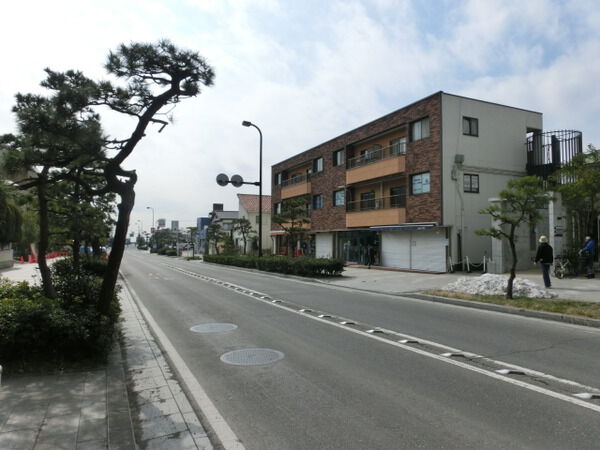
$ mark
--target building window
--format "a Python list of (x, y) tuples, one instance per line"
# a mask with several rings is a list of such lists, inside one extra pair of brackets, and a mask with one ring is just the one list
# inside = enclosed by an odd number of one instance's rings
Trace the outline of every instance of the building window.
[(463, 179), (464, 192), (473, 193), (479, 193), (479, 175), (475, 174), (464, 174)]
[(281, 213), (281, 203), (279, 202), (274, 204), (274, 211), (276, 215), (282, 214)]
[(362, 210), (370, 210), (375, 209), (375, 195), (374, 191), (370, 191), (372, 192), (367, 192), (361, 193), (360, 208)]
[(417, 141), (426, 138), (430, 136), (430, 125), (429, 118), (427, 117), (411, 123), (410, 129), (411, 131), (411, 141)]
[(274, 185), (281, 185), (282, 183), (282, 174), (283, 173), (279, 172), (275, 174), (274, 183)]
[(402, 208), (406, 207), (406, 186), (399, 186), (397, 187), (392, 187), (390, 190), (390, 207), (395, 208)]
[(321, 194), (318, 194), (313, 196), (313, 209), (321, 209), (323, 206), (323, 198)]
[(478, 136), (478, 119), (476, 118), (463, 117), (463, 134), (465, 135), (474, 136)]
[(345, 190), (341, 189), (341, 190), (334, 191), (333, 196), (333, 206), (343, 206), (345, 203)]
[(345, 151), (346, 150), (342, 149), (333, 152), (333, 166), (337, 166), (342, 165), (345, 163)]
[(400, 138), (392, 139), (390, 142), (390, 148), (391, 154), (396, 156), (406, 154), (406, 137), (402, 137)]
[(411, 177), (411, 189), (413, 195), (417, 195), (431, 192), (430, 191), (430, 173), (428, 172), (426, 173), (416, 174)]
[(323, 171), (323, 158), (321, 157), (316, 159), (313, 162), (313, 171), (314, 173), (318, 173)]

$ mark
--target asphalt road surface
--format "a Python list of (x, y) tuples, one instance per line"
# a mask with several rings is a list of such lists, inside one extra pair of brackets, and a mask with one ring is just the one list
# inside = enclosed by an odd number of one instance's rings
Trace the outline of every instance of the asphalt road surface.
[(600, 400), (579, 394), (600, 393), (600, 330), (395, 296), (366, 293), (255, 272), (159, 256), (133, 250), (126, 252), (121, 273), (243, 445), (249, 449), (327, 449), (478, 448), (597, 449), (600, 441)]

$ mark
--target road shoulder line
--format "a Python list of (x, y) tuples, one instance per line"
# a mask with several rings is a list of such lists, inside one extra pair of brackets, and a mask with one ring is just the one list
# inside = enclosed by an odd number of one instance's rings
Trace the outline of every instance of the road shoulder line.
[(121, 277), (126, 287), (149, 327), (159, 344), (162, 348), (179, 377), (187, 392), (198, 407), (207, 423), (214, 433), (224, 449), (229, 450), (245, 450), (244, 446), (223, 417), (184, 361), (170, 341), (153, 318), (151, 314), (141, 301), (132, 286), (130, 285), (125, 276), (121, 273)]

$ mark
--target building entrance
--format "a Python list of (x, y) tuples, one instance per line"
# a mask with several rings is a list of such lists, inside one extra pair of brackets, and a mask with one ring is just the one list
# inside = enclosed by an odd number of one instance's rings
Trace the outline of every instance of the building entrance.
[(343, 259), (347, 263), (367, 265), (372, 264), (379, 264), (380, 256), (380, 233), (376, 231), (359, 230), (361, 231), (338, 232), (337, 237), (337, 253), (336, 257)]

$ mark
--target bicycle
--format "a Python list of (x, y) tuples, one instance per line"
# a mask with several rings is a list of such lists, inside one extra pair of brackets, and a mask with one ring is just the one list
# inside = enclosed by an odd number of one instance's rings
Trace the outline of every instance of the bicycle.
[(557, 256), (554, 261), (554, 276), (559, 279), (563, 279), (567, 275), (572, 275), (576, 276), (577, 272), (576, 268), (571, 263), (568, 258), (561, 256)]

